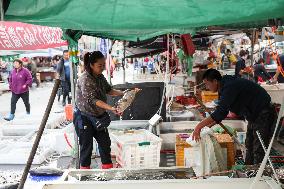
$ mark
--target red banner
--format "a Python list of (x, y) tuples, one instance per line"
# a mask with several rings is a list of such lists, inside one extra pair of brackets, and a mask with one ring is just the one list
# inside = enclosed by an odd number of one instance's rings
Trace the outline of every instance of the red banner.
[(67, 42), (61, 39), (63, 33), (61, 29), (52, 27), (40, 26), (28, 24), (17, 22), (0, 22), (0, 50), (31, 50), (51, 48), (67, 45)]

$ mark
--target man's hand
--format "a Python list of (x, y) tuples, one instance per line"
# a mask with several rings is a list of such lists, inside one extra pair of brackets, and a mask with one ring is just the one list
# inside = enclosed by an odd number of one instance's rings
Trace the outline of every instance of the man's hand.
[(192, 139), (196, 141), (199, 141), (201, 139), (200, 135), (201, 129), (205, 127), (206, 126), (211, 127), (216, 124), (214, 120), (211, 117), (210, 115), (210, 117), (206, 118), (203, 120), (196, 126), (194, 131), (192, 135)]
[(198, 142), (198, 140), (199, 142), (201, 138), (200, 135), (201, 130), (197, 125), (196, 128), (195, 128), (193, 133), (192, 136), (192, 140), (194, 140)]
[(27, 89), (25, 88), (28, 86), (24, 85), (22, 87), (23, 89)]

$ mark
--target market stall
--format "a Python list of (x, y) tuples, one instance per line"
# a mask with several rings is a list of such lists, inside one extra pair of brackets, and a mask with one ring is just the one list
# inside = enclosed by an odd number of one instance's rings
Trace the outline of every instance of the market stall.
[[(168, 33), (180, 33), (183, 46), (180, 56), (186, 64), (190, 65), (186, 71), (187, 76), (192, 76), (192, 60), (196, 50), (193, 44), (192, 36), (196, 31), (201, 30), (209, 26), (220, 26), (225, 28), (254, 28), (266, 25), (269, 19), (279, 18), (279, 20), (272, 20), (272, 25), (278, 25), (278, 21), (283, 17), (283, 3), (271, 1), (269, 2), (262, 0), (252, 2), (242, 1), (211, 1), (193, 2), (185, 0), (179, 2), (165, 1), (148, 1), (147, 3), (139, 1), (127, 1), (116, 3), (109, 1), (102, 2), (96, 1), (53, 1), (47, 4), (42, 1), (11, 1), (5, 13), (5, 19), (65, 28), (64, 36), (68, 41), (72, 64), (77, 65), (79, 61), (77, 56), (78, 40), (82, 34), (113, 39), (133, 41), (139, 41), (161, 35), (167, 34), (167, 48), (164, 78), (165, 86), (163, 92), (159, 93), (162, 97), (161, 102), (157, 101), (155, 108), (164, 105), (164, 96), (170, 97), (166, 101), (177, 100), (177, 96), (167, 96), (166, 86), (173, 81), (172, 76), (178, 73), (174, 42), (174, 37), (170, 37)], [(205, 136), (204, 141), (194, 147), (191, 141), (186, 141), (186, 135), (176, 135), (175, 146), (175, 156), (179, 163), (188, 163), (191, 168), (195, 162), (196, 173), (203, 178), (210, 177), (196, 182), (192, 180), (170, 181), (149, 181), (149, 177), (145, 181), (124, 181), (119, 187), (129, 187), (143, 186), (167, 188), (176, 187), (206, 187), (210, 185), (214, 188), (222, 187), (239, 188), (241, 183), (243, 188), (280, 188), (279, 182), (269, 179), (260, 179), (272, 147), (272, 141), (255, 179), (248, 178), (247, 174), (244, 179), (239, 178), (233, 179), (228, 174), (225, 180), (218, 180), (225, 177), (218, 177), (217, 182), (210, 176), (221, 175), (235, 164), (235, 155), (237, 151), (234, 145), (237, 136), (230, 132), (220, 124), (224, 131), (219, 129), (213, 134), (211, 130)], [(151, 133), (153, 129), (149, 131), (142, 131), (132, 130), (113, 132), (116, 159), (122, 168), (138, 164), (141, 170), (148, 169), (147, 164), (158, 169), (160, 160), (161, 138)], [(104, 183), (96, 181), (83, 171), (68, 172), (62, 183), (45, 185), (46, 188), (65, 187), (78, 188), (84, 185), (88, 187), (99, 186), (110, 188), (117, 183), (112, 181)], [(204, 88), (198, 89), (201, 78), (202, 73), (198, 73), (195, 82), (188, 93), (179, 98), (181, 104), (185, 106), (193, 106), (198, 104), (204, 109), (199, 111), (206, 117), (203, 104), (218, 99), (218, 94), (207, 92)], [(215, 50), (217, 54), (217, 68), (220, 64), (221, 47), (225, 44), (221, 42)], [(160, 119), (159, 115), (158, 119), (150, 120), (148, 127), (156, 126)], [(243, 140), (242, 133), (246, 131), (239, 131), (238, 139)], [(73, 84), (77, 81), (75, 74), (71, 79)], [(104, 181), (110, 177), (95, 177)], [(156, 114), (161, 114), (163, 108), (159, 108)], [(230, 11), (223, 12), (229, 7), (235, 7)], [(70, 22), (70, 10), (72, 10), (72, 22)], [(31, 162), (27, 163), (26, 175)], [(111, 175), (112, 170), (103, 173)], [(91, 7), (101, 7), (94, 11)], [(82, 180), (82, 175), (86, 176), (87, 180)], [(57, 13), (55, 18), (53, 13), (55, 9)], [(198, 99), (202, 99), (202, 103), (197, 103)], [(191, 99), (197, 95), (196, 101)], [(255, 28), (250, 32), (255, 34)], [(250, 49), (253, 53), (254, 46)], [(193, 132), (188, 130), (186, 134)], [(195, 158), (191, 155), (196, 153)], [(272, 177), (273, 173), (267, 176)], [(173, 134), (178, 129), (174, 129)], [(151, 13), (146, 16), (145, 13)], [(41, 128), (43, 132), (44, 125)]]

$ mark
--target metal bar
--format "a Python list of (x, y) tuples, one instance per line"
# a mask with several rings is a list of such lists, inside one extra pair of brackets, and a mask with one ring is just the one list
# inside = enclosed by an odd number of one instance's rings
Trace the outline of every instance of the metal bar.
[(250, 56), (251, 60), (251, 66), (255, 65), (254, 64), (254, 61), (253, 63), (254, 60), (254, 56), (253, 58), (254, 52), (254, 48), (255, 44), (254, 41), (255, 43), (254, 39), (255, 41), (256, 29), (253, 29), (252, 33), (251, 44), (251, 58)]
[[(108, 59), (108, 70), (107, 70), (109, 82), (111, 85), (111, 61), (112, 59), (111, 54), (113, 43), (110, 39), (110, 41), (109, 43), (109, 39), (107, 45), (108, 49), (108, 53), (107, 56), (109, 56)], [(111, 44), (109, 48), (109, 44), (110, 42)]]
[[(278, 183), (280, 183), (279, 179), (274, 168), (271, 160), (269, 156), (268, 158), (268, 161), (271, 167), (276, 179)], [(258, 137), (264, 151), (266, 154), (267, 151), (263, 141), (261, 137), (261, 133), (260, 135), (259, 131), (256, 131), (256, 133)]]
[(22, 176), (19, 184), (18, 189), (22, 189), (23, 188), (33, 161), (35, 155), (42, 135), (44, 130), (52, 108), (53, 103), (55, 98), (60, 84), (60, 80), (58, 79), (56, 79), (53, 89), (50, 96), (49, 101), (48, 103), (43, 117), (39, 128), (31, 151), (27, 162)]
[[(70, 71), (71, 69), (70, 76), (71, 85), (72, 103), (72, 107), (75, 107), (75, 103), (76, 95), (75, 90), (77, 79), (77, 67), (73, 61), (74, 59), (75, 58), (71, 57), (71, 61), (70, 62), (69, 60)], [(74, 140), (75, 146), (74, 144), (75, 150), (75, 155), (74, 153), (75, 161), (75, 167), (78, 168), (79, 168), (80, 165), (79, 160), (79, 145), (78, 138), (77, 134), (75, 130), (75, 126), (74, 128), (73, 126)], [(76, 54), (72, 51), (77, 51), (78, 48), (74, 48), (73, 46), (70, 47), (69, 45), (69, 53), (70, 51), (72, 52), (72, 56), (76, 56)], [(69, 59), (70, 60), (70, 56)]]
[(125, 55), (126, 51), (126, 43), (124, 40), (123, 45), (124, 49), (123, 50), (123, 60), (122, 64), (123, 68), (123, 84), (125, 84), (126, 75), (125, 70), (125, 57), (126, 53)]
[(1, 5), (0, 3), (1, 7), (0, 8), (2, 9), (0, 10), (1, 12), (1, 21), (4, 21), (4, 7), (3, 0), (0, 1)]

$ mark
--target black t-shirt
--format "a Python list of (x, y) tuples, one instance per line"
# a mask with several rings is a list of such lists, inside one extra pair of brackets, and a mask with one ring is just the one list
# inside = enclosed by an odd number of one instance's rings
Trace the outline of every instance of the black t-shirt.
[(254, 121), (258, 116), (259, 112), (263, 109), (269, 106), (271, 101), (271, 98), (267, 92), (262, 87), (255, 83), (246, 79), (239, 78), (232, 76), (227, 76), (227, 75), (222, 78), (220, 85), (219, 98), (219, 102), (217, 107), (215, 111), (211, 115), (212, 119), (213, 119), (218, 123), (225, 119), (229, 112), (230, 111), (235, 113), (240, 116), (244, 116), (246, 120), (250, 121)]

